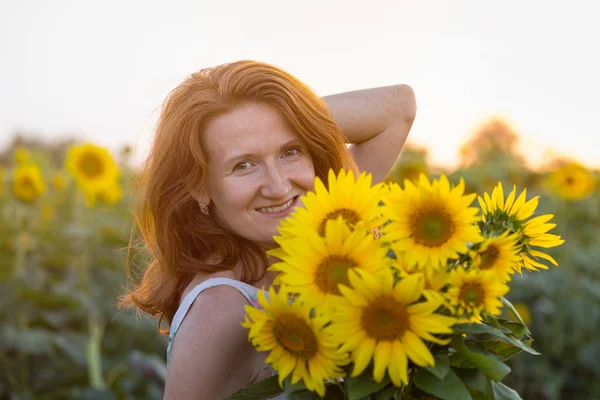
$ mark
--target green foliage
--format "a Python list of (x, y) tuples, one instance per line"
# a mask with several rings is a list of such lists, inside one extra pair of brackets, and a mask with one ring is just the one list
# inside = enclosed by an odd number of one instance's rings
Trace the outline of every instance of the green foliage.
[[(84, 205), (80, 194), (72, 184), (61, 192), (52, 187), (50, 180), (57, 167), (52, 157), (45, 157), (40, 149), (32, 155), (42, 167), (49, 189), (45, 196), (30, 204), (20, 203), (11, 196), (9, 183), (11, 170), (5, 170), (5, 181), (0, 190), (0, 398), (39, 399), (161, 399), (164, 382), (164, 359), (166, 340), (157, 333), (156, 322), (146, 318), (140, 320), (130, 311), (119, 311), (116, 306), (118, 296), (123, 294), (125, 283), (125, 267), (131, 227), (128, 198), (114, 205), (101, 205), (92, 209)], [(127, 186), (130, 173), (124, 169), (121, 185)]]

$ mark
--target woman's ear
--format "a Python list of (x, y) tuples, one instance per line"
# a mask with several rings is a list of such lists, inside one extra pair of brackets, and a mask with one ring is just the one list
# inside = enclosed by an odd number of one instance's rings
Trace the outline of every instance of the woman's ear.
[(209, 206), (211, 202), (211, 200), (207, 193), (205, 191), (201, 190), (201, 191), (194, 192), (191, 194), (193, 199), (199, 203), (199, 204), (203, 204), (207, 206)]

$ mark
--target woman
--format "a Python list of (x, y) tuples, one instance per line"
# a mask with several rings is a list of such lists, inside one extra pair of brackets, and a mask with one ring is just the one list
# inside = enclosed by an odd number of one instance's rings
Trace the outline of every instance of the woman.
[(204, 399), (223, 398), (251, 383), (268, 377), (273, 373), (264, 362), (265, 355), (256, 352), (247, 339), (247, 331), (240, 324), (244, 317), (244, 305), (254, 302), (258, 288), (270, 286), (274, 277), (265, 270), (271, 262), (264, 253), (275, 246), (276, 225), (299, 205), (301, 196), (311, 190), (316, 175), (326, 182), (328, 169), (364, 170), (372, 174), (374, 182), (383, 181), (396, 160), (415, 117), (416, 108), (413, 91), (405, 85), (363, 90), (319, 98), (305, 85), (285, 72), (267, 64), (250, 61), (241, 61), (199, 71), (174, 89), (165, 102), (150, 155), (140, 172), (139, 184), (140, 206), (134, 211), (146, 245), (154, 259), (146, 271), (141, 282), (124, 297), (122, 305), (134, 304), (142, 310), (170, 323), (168, 353), (168, 376), (165, 389), (165, 399)]

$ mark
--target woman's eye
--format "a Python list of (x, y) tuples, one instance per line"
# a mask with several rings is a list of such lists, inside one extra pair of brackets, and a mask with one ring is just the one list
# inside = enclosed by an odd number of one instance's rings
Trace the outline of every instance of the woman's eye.
[(291, 148), (284, 150), (283, 155), (286, 157), (293, 157), (299, 154), (299, 150), (296, 148)]
[(252, 164), (250, 162), (246, 161), (244, 162), (238, 163), (234, 168), (234, 170), (246, 170), (250, 168)]

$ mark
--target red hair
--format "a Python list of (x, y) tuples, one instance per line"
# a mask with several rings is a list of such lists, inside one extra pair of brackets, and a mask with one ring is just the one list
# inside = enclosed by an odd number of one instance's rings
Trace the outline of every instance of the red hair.
[(305, 143), (312, 158), (317, 176), (326, 183), (329, 168), (337, 172), (341, 169), (358, 171), (345, 143), (345, 139), (323, 100), (312, 92), (307, 86), (289, 74), (271, 65), (252, 61), (240, 61), (202, 70), (193, 74), (171, 92), (164, 103), (149, 156), (139, 171), (134, 183), (134, 215), (146, 247), (153, 259), (145, 271), (140, 283), (136, 282), (120, 301), (121, 306), (135, 305), (143, 311), (161, 319), (165, 317), (170, 323), (178, 307), (180, 298), (185, 288), (197, 273), (213, 273), (232, 269), (239, 261), (243, 266), (242, 281), (250, 283), (260, 280), (268, 265), (264, 250), (254, 243), (221, 226), (217, 219), (202, 214), (192, 194), (205, 185), (207, 174), (207, 160), (202, 148), (201, 136), (210, 121), (245, 103), (257, 103), (269, 105), (279, 111)]

